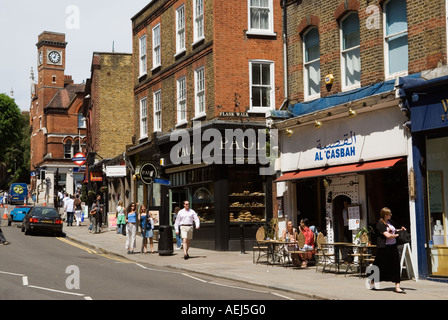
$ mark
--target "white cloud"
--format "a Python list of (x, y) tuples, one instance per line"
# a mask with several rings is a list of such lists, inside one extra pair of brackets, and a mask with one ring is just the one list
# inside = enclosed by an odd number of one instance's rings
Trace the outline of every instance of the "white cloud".
[[(90, 70), (92, 55), (94, 51), (111, 52), (115, 42), (115, 52), (132, 52), (132, 29), (131, 18), (147, 5), (151, 0), (133, 0), (129, 1), (115, 0), (60, 0), (56, 1), (42, 0), (27, 1), (21, 0), (14, 1), (0, 0), (0, 93), (8, 93), (13, 89), (16, 102), (22, 110), (29, 110), (30, 100), (30, 71), (33, 67), (37, 80), (37, 50), (36, 46), (38, 35), (44, 31), (52, 31), (66, 34), (67, 47), (66, 74), (72, 75), (75, 83), (80, 83), (90, 77)], [(66, 9), (71, 6), (77, 7), (79, 14), (79, 25), (74, 26), (73, 15), (75, 11)]]

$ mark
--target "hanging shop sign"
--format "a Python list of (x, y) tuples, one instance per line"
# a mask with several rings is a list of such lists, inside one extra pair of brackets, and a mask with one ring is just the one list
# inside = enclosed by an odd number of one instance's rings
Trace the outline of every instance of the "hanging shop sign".
[(147, 163), (143, 165), (140, 170), (140, 178), (143, 183), (148, 184), (152, 183), (154, 178), (158, 177), (157, 169), (156, 168), (153, 164), (149, 163)]

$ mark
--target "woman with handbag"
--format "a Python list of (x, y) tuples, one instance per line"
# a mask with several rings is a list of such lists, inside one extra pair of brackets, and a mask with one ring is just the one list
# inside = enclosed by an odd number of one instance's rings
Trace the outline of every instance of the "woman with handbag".
[[(400, 263), (396, 240), (399, 235), (397, 231), (402, 230), (406, 230), (404, 227), (397, 229), (390, 220), (392, 214), (390, 208), (384, 207), (380, 213), (380, 218), (376, 226), (378, 231), (377, 236), (377, 255), (373, 263), (373, 265), (377, 267), (379, 272), (378, 276), (379, 281), (391, 281), (395, 283), (395, 293), (405, 294), (406, 292), (400, 288)], [(369, 288), (374, 289), (374, 280), (371, 280)]]

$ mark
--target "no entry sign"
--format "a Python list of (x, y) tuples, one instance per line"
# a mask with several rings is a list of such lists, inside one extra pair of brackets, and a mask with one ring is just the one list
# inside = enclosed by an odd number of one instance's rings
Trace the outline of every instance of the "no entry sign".
[(75, 164), (80, 166), (84, 164), (85, 164), (86, 160), (85, 155), (82, 153), (77, 153), (72, 159), (72, 160)]

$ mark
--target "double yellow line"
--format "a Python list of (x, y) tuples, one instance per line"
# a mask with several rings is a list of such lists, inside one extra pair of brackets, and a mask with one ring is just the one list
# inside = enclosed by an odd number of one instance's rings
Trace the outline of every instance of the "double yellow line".
[(107, 258), (116, 261), (124, 263), (134, 263), (134, 262), (124, 258), (120, 258), (120, 257), (107, 254), (103, 253), (99, 253), (96, 251), (86, 246), (84, 246), (80, 244), (61, 237), (57, 237), (57, 239), (72, 246), (76, 247), (89, 253), (89, 254), (93, 254)]

